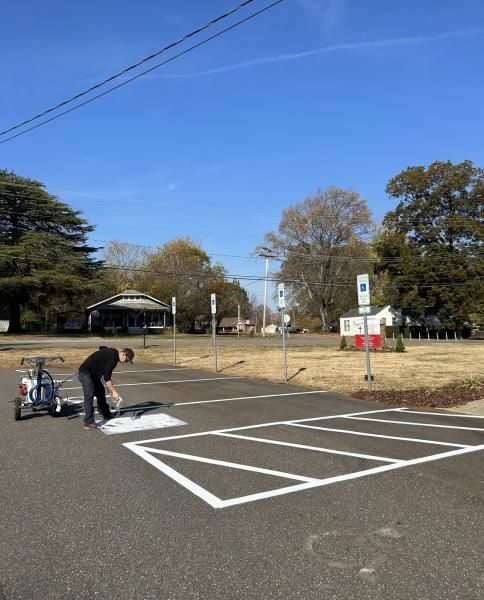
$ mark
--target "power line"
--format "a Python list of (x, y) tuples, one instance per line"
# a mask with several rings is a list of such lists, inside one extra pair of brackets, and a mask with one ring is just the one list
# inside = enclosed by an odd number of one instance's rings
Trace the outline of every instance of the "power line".
[(0, 144), (3, 144), (28, 132), (40, 127), (88, 104), (126, 85), (166, 64), (167, 64), (222, 35), (229, 31), (258, 16), (268, 10), (281, 3), (284, 0), (275, 0), (275, 1), (261, 9), (251, 14), (247, 17), (238, 21), (232, 25), (186, 49), (144, 71), (96, 95), (89, 99), (61, 112), (60, 113), (26, 129), (2, 140)]
[[(127, 272), (144, 273), (152, 275), (168, 275), (182, 277), (195, 277), (207, 279), (217, 279), (217, 275), (212, 273), (205, 273), (197, 271), (180, 271), (164, 269), (150, 269), (133, 266), (118, 266), (105, 263), (97, 266), (103, 269)], [(468, 287), (471, 283), (484, 281), (484, 276), (477, 275), (472, 277), (468, 277), (466, 281), (449, 282), (451, 281), (441, 279), (428, 282), (413, 279), (407, 283), (401, 282), (392, 285), (398, 288), (427, 287)], [(354, 287), (355, 283), (352, 279), (339, 278), (340, 283), (324, 283), (319, 281), (298, 279), (296, 278), (268, 277), (267, 280), (274, 283), (278, 283), (282, 281), (289, 285), (305, 285), (309, 284), (324, 287)], [(223, 279), (225, 282), (229, 279), (242, 280), (248, 280), (253, 282), (266, 280), (264, 276), (237, 274), (224, 274)], [(46, 259), (52, 259), (52, 257), (46, 254), (34, 254), (27, 256), (4, 254), (2, 258), (7, 258), (26, 261), (43, 258)], [(69, 261), (59, 261), (67, 264)]]
[(121, 71), (86, 89), (48, 109), (0, 132), (0, 135), (3, 135), (21, 127), (56, 110), (93, 91), (114, 80), (174, 47), (180, 44), (208, 28), (214, 24), (223, 20), (229, 16), (235, 13), (254, 1), (255, 0), (246, 0), (229, 11), (211, 20), (206, 24), (194, 30), (175, 41), (165, 46), (156, 52), (142, 59), (136, 63), (125, 68)]

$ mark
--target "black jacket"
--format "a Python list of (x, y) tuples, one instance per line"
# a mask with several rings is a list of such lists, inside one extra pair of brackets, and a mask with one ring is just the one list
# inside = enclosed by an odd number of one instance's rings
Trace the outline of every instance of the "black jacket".
[(101, 349), (93, 353), (80, 365), (79, 370), (81, 372), (89, 374), (93, 380), (100, 380), (103, 375), (106, 382), (111, 380), (112, 372), (119, 361), (119, 351), (113, 348), (101, 347)]

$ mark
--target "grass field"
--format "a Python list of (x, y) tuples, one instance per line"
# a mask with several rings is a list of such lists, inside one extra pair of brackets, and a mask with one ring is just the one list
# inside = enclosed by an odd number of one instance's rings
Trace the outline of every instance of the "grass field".
[[(433, 342), (427, 345), (408, 346), (406, 353), (380, 352), (371, 354), (372, 372), (375, 378), (373, 390), (436, 388), (471, 378), (483, 378), (484, 344), (461, 344)], [(367, 388), (363, 377), (366, 372), (365, 353), (358, 351), (341, 351), (337, 347), (307, 346), (290, 346), (287, 355), (289, 383), (293, 384), (345, 393)], [(218, 373), (283, 382), (283, 360), (281, 348), (246, 344), (238, 346), (235, 340), (231, 345), (220, 346), (218, 350)], [(177, 365), (214, 372), (212, 347), (180, 345), (177, 349)], [(171, 364), (173, 360), (172, 347), (136, 348), (136, 361)], [(89, 353), (89, 349), (63, 348), (60, 344), (57, 348), (47, 347), (43, 353), (50, 355), (60, 354), (66, 359), (66, 366), (76, 368)], [(18, 367), (21, 359), (28, 351), (22, 349), (1, 351), (2, 367)], [(37, 348), (33, 354), (43, 354)]]

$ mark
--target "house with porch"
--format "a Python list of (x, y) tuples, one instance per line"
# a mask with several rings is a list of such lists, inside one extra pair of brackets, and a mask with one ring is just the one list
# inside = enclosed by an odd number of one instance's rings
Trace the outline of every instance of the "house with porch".
[(89, 332), (104, 332), (113, 334), (120, 333), (136, 334), (142, 332), (145, 325), (149, 332), (158, 332), (162, 333), (165, 327), (170, 324), (170, 316), (171, 306), (147, 294), (134, 290), (126, 290), (121, 293), (90, 306), (86, 308), (88, 327)]
[(251, 330), (255, 332), (255, 325), (248, 319), (240, 319), (240, 320), (236, 317), (224, 317), (220, 322), (217, 328), (218, 333), (237, 333), (238, 331), (243, 334), (250, 334)]

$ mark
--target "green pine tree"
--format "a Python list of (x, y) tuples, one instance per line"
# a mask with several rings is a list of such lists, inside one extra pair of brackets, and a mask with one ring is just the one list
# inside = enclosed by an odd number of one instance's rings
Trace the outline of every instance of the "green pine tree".
[(9, 333), (21, 332), (20, 322), (22, 310), (26, 308), (37, 310), (41, 307), (49, 307), (55, 298), (69, 308), (99, 288), (98, 274), (100, 263), (91, 256), (97, 249), (87, 244), (87, 235), (95, 228), (79, 216), (80, 213), (47, 192), (42, 183), (21, 177), (12, 172), (0, 169), (0, 293), (4, 313), (10, 321)]

